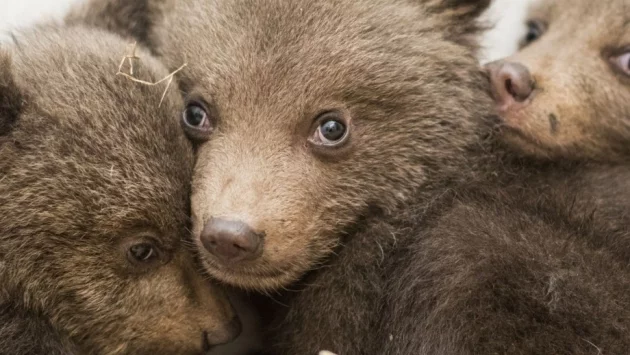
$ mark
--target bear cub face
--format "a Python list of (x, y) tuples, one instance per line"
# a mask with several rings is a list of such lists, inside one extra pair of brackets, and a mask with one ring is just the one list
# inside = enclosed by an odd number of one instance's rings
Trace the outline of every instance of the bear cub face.
[[(456, 28), (466, 32), (472, 25), (472, 17), (487, 5), (488, 1), (293, 1), (188, 1), (177, 2), (166, 16), (161, 52), (172, 67), (185, 58), (199, 58), (182, 77), (182, 86), (188, 97), (182, 120), (186, 132), (198, 145), (192, 200), (193, 232), (208, 271), (214, 276), (233, 285), (253, 289), (277, 289), (290, 284), (331, 256), (362, 216), (375, 211), (392, 211), (413, 196), (417, 189), (450, 176), (466, 164), (464, 151), (477, 141), (476, 130), (480, 107), (489, 100), (481, 74), (473, 71), (475, 59)], [(179, 27), (178, 18), (200, 18), (205, 20)], [(456, 58), (445, 62), (441, 57)]]
[[(140, 85), (116, 74), (127, 43), (115, 36), (104, 32), (75, 28), (43, 27), (15, 35), (15, 43), (0, 53), (0, 241), (0, 302), (46, 319), (62, 336), (66, 337), (84, 353), (113, 354), (137, 354), (160, 353), (197, 354), (214, 344), (226, 342), (236, 336), (239, 327), (227, 298), (200, 273), (193, 254), (186, 248), (188, 197), (194, 155), (176, 117), (182, 103), (175, 90), (171, 90), (160, 106), (163, 87)], [(135, 75), (147, 81), (156, 81), (169, 74), (156, 60), (141, 51), (141, 60), (134, 62)]]
[(563, 0), (537, 1), (530, 10), (527, 35), (522, 41), (520, 51), (507, 59), (489, 64), (498, 109), (502, 119), (502, 138), (509, 145), (525, 155), (547, 159), (575, 159), (616, 160), (627, 159), (630, 149), (630, 24), (628, 20), (629, 3), (625, 0), (615, 0), (603, 2)]

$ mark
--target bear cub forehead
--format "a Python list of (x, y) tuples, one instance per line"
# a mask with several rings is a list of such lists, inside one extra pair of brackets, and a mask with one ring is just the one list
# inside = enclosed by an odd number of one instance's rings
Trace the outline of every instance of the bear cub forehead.
[[(16, 36), (17, 45), (4, 57), (11, 75), (3, 75), (3, 80), (13, 82), (11, 104), (3, 115), (4, 143), (1, 148), (2, 172), (7, 175), (5, 185), (12, 182), (33, 194), (27, 212), (41, 211), (59, 218), (72, 214), (65, 222), (67, 228), (119, 229), (123, 226), (135, 227), (133, 220), (142, 220), (176, 240), (179, 231), (170, 230), (186, 219), (186, 201), (181, 199), (187, 188), (192, 160), (191, 148), (181, 133), (177, 119), (170, 114), (178, 112), (180, 103), (171, 92), (160, 105), (161, 87), (150, 87), (139, 85), (116, 75), (119, 62), (126, 50), (119, 38), (105, 35), (96, 37), (92, 33), (74, 32), (50, 28), (44, 38), (39, 40), (24, 36), (29, 42), (20, 47), (20, 35)], [(136, 76), (153, 82), (168, 74), (155, 59), (145, 55), (135, 66)], [(99, 50), (100, 46), (108, 48), (119, 48), (120, 54)], [(114, 214), (102, 212), (115, 207), (120, 210)], [(23, 179), (10, 179), (10, 175), (23, 176)], [(57, 46), (50, 46), (48, 41), (58, 42)], [(80, 42), (82, 46), (72, 45), (71, 41)], [(173, 213), (173, 206), (178, 206), (178, 213)]]

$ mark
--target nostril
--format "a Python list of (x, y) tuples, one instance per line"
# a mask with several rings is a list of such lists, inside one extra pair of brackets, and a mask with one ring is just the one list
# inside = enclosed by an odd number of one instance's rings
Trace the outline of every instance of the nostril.
[(512, 80), (509, 78), (508, 78), (505, 83), (506, 89), (509, 94), (514, 97), (516, 96), (516, 94), (514, 90)]
[(528, 69), (524, 66), (518, 63), (504, 63), (501, 69), (502, 76), (505, 78), (505, 88), (508, 95), (518, 102), (523, 102), (529, 98), (534, 90), (533, 79)]

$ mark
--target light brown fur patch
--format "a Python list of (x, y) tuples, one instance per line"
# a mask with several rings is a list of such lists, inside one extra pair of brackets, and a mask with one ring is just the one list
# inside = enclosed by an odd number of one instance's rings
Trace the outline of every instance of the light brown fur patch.
[(611, 57), (630, 52), (630, 22), (628, 16), (630, 5), (626, 0), (596, 1), (584, 0), (553, 0), (549, 1), (539, 1), (530, 9), (529, 20), (541, 22), (547, 28), (539, 39), (528, 45), (506, 60), (523, 64), (529, 69), (535, 80), (535, 93), (523, 108), (503, 113), (504, 125), (504, 140), (511, 146), (527, 155), (549, 159), (589, 159), (609, 161), (627, 160), (630, 147), (630, 75), (621, 73), (611, 62)]

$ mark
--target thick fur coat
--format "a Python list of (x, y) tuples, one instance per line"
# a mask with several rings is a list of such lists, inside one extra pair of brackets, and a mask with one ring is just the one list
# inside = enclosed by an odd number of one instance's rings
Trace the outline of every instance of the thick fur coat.
[[(175, 91), (170, 91), (160, 106), (163, 88), (144, 86), (116, 74), (128, 42), (105, 31), (75, 27), (44, 26), (13, 34), (14, 42), (0, 52), (0, 354), (148, 354), (158, 352), (196, 354), (206, 347), (231, 340), (239, 330), (230, 305), (222, 290), (208, 283), (195, 262), (194, 252), (187, 248), (189, 192), (194, 150), (180, 129), (177, 117), (181, 100)], [(156, 81), (169, 74), (164, 67), (144, 51), (139, 51), (134, 67), (135, 75), (145, 80)]]
[[(197, 164), (193, 180), (193, 234), (206, 268), (213, 276), (241, 288), (265, 291), (269, 296), (262, 308), (266, 313), (269, 350), (274, 354), (314, 354), (323, 348), (341, 354), (562, 354), (623, 353), (630, 345), (628, 267), (616, 243), (627, 239), (626, 232), (596, 218), (594, 207), (612, 193), (591, 186), (618, 178), (601, 173), (598, 167), (571, 166), (562, 180), (546, 170), (512, 158), (493, 145), (493, 122), (488, 82), (476, 63), (470, 31), (476, 28), (474, 19), (487, 5), (487, 1), (411, 0), (357, 1), (208, 1), (186, 0), (174, 2), (171, 11), (153, 19), (161, 43), (156, 50), (171, 68), (186, 60), (192, 67), (181, 80), (188, 108), (199, 107), (207, 114), (206, 130), (186, 129), (197, 145)], [(208, 224), (217, 218), (241, 222), (264, 237), (258, 257), (234, 263), (225, 262), (202, 242)], [(333, 112), (349, 133), (342, 145), (320, 146), (322, 115)], [(581, 177), (583, 169), (593, 169), (593, 181)], [(610, 211), (623, 211), (619, 206), (607, 205)]]

